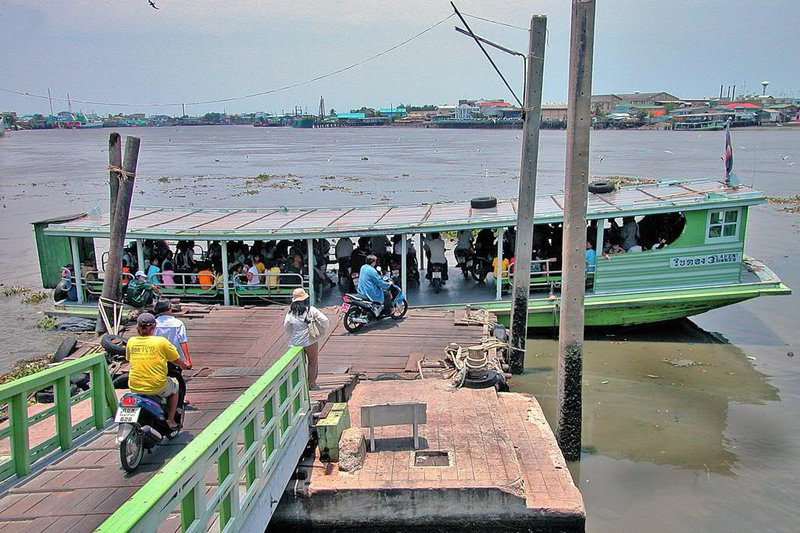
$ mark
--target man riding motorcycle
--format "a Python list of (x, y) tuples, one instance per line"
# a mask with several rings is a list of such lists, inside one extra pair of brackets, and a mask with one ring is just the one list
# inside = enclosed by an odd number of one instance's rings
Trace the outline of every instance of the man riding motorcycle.
[[(375, 304), (381, 304), (383, 307), (383, 312), (388, 315), (391, 310), (391, 296), (388, 292), (389, 287), (393, 284), (391, 281), (384, 281), (376, 269), (377, 257), (373, 254), (369, 254), (366, 259), (366, 263), (360, 268), (357, 290), (357, 292), (365, 296)], [(377, 316), (379, 311), (374, 311)]]

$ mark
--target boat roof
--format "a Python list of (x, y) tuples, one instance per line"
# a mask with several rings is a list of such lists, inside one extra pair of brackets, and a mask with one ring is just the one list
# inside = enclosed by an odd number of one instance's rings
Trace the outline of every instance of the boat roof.
[[(515, 225), (517, 216), (517, 199), (498, 200), (496, 208), (471, 208), (470, 201), (445, 202), (407, 205), (373, 205), (342, 207), (206, 208), (184, 207), (131, 207), (126, 238), (155, 239), (239, 240), (315, 238), (390, 234), (505, 227)], [(721, 182), (709, 180), (663, 181), (653, 184), (627, 186), (609, 193), (588, 195), (588, 219), (596, 219), (758, 204), (764, 201), (764, 194), (747, 186), (731, 187)], [(85, 214), (70, 220), (50, 224), (43, 230), (46, 235), (109, 237), (109, 214), (93, 218)], [(537, 195), (535, 207), (535, 223), (550, 223), (562, 221), (564, 198), (563, 194)]]

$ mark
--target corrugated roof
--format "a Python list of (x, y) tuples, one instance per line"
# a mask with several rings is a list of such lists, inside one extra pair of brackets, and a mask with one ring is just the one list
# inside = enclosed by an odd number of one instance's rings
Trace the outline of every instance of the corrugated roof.
[[(380, 205), (347, 207), (234, 209), (136, 206), (131, 209), (127, 238), (147, 238), (219, 240), (236, 239), (312, 238), (399, 233), (414, 233), (453, 229), (509, 226), (516, 224), (517, 204), (515, 199), (499, 200), (496, 207), (488, 209), (472, 209), (469, 201), (398, 206)], [(619, 217), (625, 215), (656, 213), (672, 210), (704, 209), (711, 206), (755, 204), (763, 201), (763, 194), (748, 187), (731, 188), (718, 181), (695, 180), (626, 187), (608, 194), (588, 194), (588, 213), (590, 218)], [(49, 235), (94, 236), (108, 237), (109, 221), (107, 213), (97, 221), (85, 216), (61, 223), (51, 224), (44, 232)], [(542, 223), (559, 221), (563, 216), (564, 194), (536, 196), (535, 221)]]

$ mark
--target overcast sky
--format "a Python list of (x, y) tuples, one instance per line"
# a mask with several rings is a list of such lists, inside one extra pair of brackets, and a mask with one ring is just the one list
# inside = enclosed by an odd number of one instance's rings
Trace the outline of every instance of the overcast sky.
[[(453, 13), (449, 2), (440, 0), (258, 1), (153, 0), (159, 9), (152, 9), (146, 0), (0, 0), (0, 88), (56, 96), (96, 102), (135, 103), (134, 107), (73, 103), (73, 109), (105, 115), (114, 111), (180, 114), (180, 106), (153, 107), (142, 104), (208, 101), (262, 92), (301, 82), (351, 65), (399, 44)], [(597, 0), (593, 93), (663, 91), (682, 97), (716, 96), (721, 84), (737, 86), (737, 92), (761, 92), (761, 80), (769, 80), (772, 95), (800, 96), (800, 1), (796, 0)], [(401, 47), (343, 73), (285, 91), (223, 103), (187, 106), (187, 113), (293, 110), (295, 104), (316, 112), (321, 95), (329, 108), (342, 112), (359, 106), (386, 107), (395, 104), (452, 103), (461, 98), (512, 98), (474, 43), (453, 31), (458, 19), (452, 18)], [(527, 28), (534, 12), (548, 15), (549, 45), (546, 51), (544, 101), (566, 102), (570, 0), (510, 1), (457, 0), (462, 12)], [(527, 50), (527, 31), (467, 18), (475, 33), (521, 51)], [(48, 101), (0, 92), (0, 110), (48, 113)], [(521, 97), (522, 59), (497, 53), (492, 55)], [(67, 108), (66, 102), (54, 102), (55, 111)]]

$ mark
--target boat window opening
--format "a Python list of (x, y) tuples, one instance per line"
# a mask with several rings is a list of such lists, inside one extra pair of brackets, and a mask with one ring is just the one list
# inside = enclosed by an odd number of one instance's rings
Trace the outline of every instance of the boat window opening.
[(680, 212), (671, 212), (644, 216), (639, 222), (640, 243), (645, 250), (649, 250), (660, 241), (663, 236), (666, 245), (672, 244), (683, 232), (686, 222), (685, 216)]
[(727, 239), (734, 239), (738, 236), (739, 218), (739, 208), (728, 210), (715, 210), (709, 212), (709, 218), (707, 236), (708, 240)]

